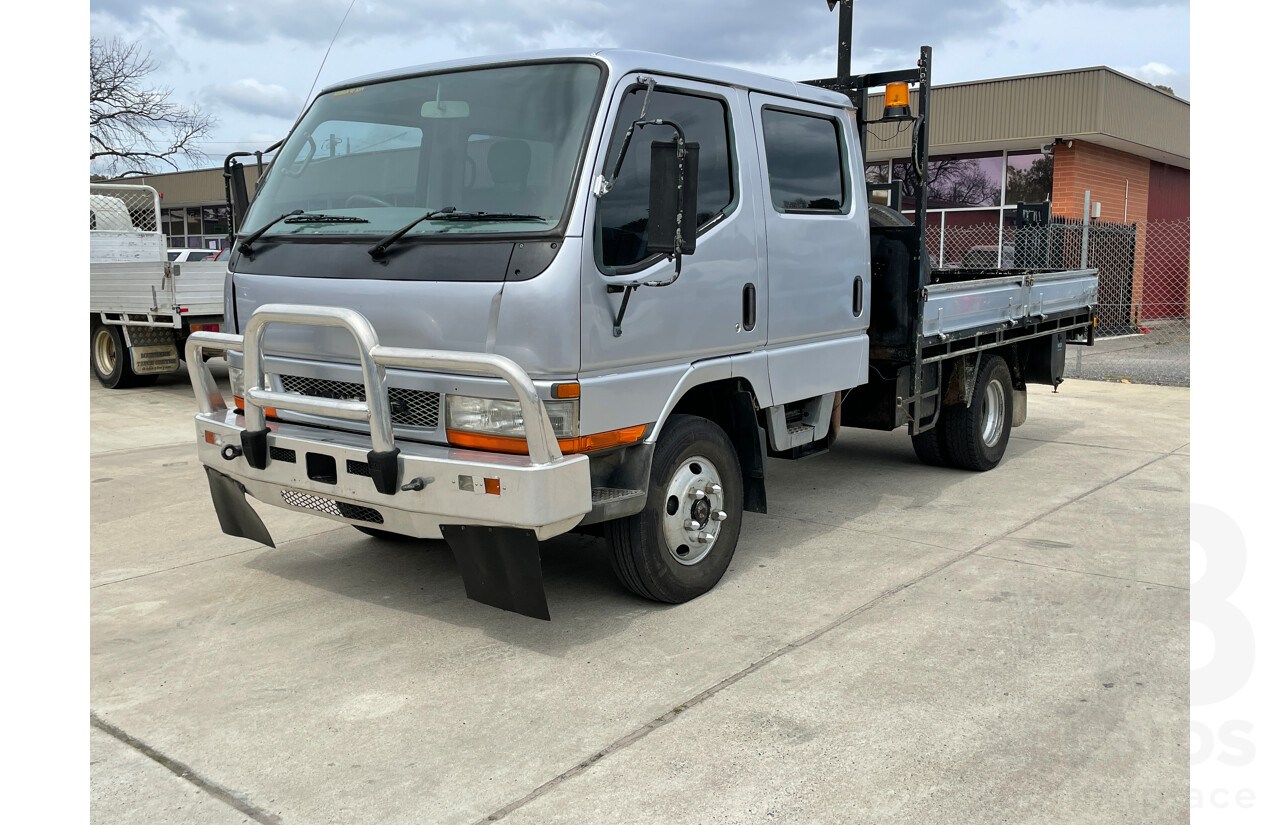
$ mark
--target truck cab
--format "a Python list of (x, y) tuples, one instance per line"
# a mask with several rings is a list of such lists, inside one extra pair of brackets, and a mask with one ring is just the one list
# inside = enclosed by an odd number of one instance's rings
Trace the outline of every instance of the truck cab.
[[(364, 532), (449, 540), (470, 597), (546, 619), (537, 542), (575, 528), (603, 534), (619, 579), (638, 594), (658, 601), (684, 602), (715, 586), (731, 560), (745, 510), (764, 511), (766, 457), (799, 458), (824, 451), (842, 420), (859, 422), (839, 401), (868, 382), (872, 361), (873, 255), (856, 114), (847, 94), (662, 55), (610, 50), (518, 55), (483, 63), (457, 61), (361, 78), (322, 91), (278, 152), (242, 225), (229, 261), (225, 298), (229, 333), (192, 335), (186, 363), (199, 365), (203, 346), (228, 350), (236, 409), (226, 409), (206, 369), (195, 369), (198, 445), (224, 531), (270, 543), (269, 532), (244, 497), (349, 523)], [(996, 423), (996, 446), (1002, 455), (1012, 416)], [(998, 400), (1012, 411), (1014, 386), (1007, 379)], [(933, 386), (935, 419), (943, 373), (938, 365)], [(882, 391), (863, 394), (867, 405), (883, 404)]]

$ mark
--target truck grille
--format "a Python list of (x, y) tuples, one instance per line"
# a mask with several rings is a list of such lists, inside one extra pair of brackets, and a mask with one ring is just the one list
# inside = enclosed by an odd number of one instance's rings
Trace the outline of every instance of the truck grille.
[(339, 516), (347, 519), (378, 524), (383, 524), (383, 518), (377, 510), (298, 491), (281, 490), (283, 502), (294, 507), (303, 508), (334, 516)]
[[(439, 426), (440, 393), (392, 387), (387, 390), (394, 424), (434, 429)], [(281, 374), (279, 377), (284, 391), (311, 397), (365, 401), (365, 389), (362, 384)]]

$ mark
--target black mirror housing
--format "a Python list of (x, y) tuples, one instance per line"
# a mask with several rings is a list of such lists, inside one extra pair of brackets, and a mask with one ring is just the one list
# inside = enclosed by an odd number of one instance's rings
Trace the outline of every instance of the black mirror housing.
[[(647, 234), (647, 248), (650, 253), (692, 255), (695, 251), (697, 228), (697, 191), (699, 144), (685, 141), (683, 160), (678, 156), (677, 141), (666, 142), (654, 141), (651, 145), (649, 216)], [(677, 227), (680, 231), (677, 250)], [(683, 186), (680, 180), (683, 164)]]
[(250, 202), (243, 165), (233, 159), (238, 155), (245, 155), (249, 153), (232, 153), (224, 163), (224, 179), (226, 190), (226, 195), (231, 214), (231, 235), (237, 235)]

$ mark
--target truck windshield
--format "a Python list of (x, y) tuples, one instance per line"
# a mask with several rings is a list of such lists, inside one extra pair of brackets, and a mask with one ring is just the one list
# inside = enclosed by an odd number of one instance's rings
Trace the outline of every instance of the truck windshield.
[(591, 62), (560, 62), (456, 71), (382, 82), (330, 92), (319, 97), (280, 150), (240, 230), (245, 235), (294, 210), (360, 218), (362, 222), (279, 222), (263, 236), (277, 241), (316, 236), (345, 236), (367, 244), (369, 236), (382, 237), (435, 210), (448, 219), (422, 221), (405, 235), (470, 235), (482, 233), (543, 232), (559, 224), (569, 205), (571, 187), (585, 147), (587, 126), (595, 108), (601, 69)]

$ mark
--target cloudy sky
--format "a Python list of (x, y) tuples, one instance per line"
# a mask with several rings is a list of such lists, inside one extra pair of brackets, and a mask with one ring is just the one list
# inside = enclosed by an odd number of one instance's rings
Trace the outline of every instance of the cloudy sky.
[[(795, 80), (834, 75), (837, 19), (822, 0), (644, 0), (640, 2), (472, 0), (356, 0), (316, 83), (316, 88), (361, 74), (447, 59), (533, 49), (612, 46), (640, 49), (729, 64)], [(934, 46), (936, 84), (1103, 64), (1190, 97), (1190, 8), (1187, 0), (856, 0), (853, 71), (910, 66), (921, 43)], [(233, 150), (262, 148), (284, 136), (304, 104), (330, 42), (351, 0), (275, 0), (221, 3), (214, 0), (91, 0), (90, 36), (140, 41), (160, 65), (152, 81), (173, 89), (175, 101), (202, 106), (220, 122), (204, 151), (215, 161)]]

